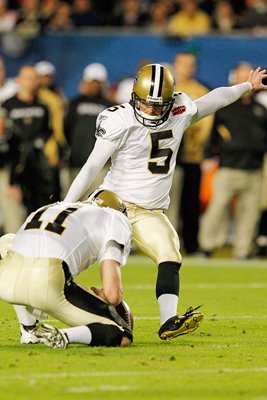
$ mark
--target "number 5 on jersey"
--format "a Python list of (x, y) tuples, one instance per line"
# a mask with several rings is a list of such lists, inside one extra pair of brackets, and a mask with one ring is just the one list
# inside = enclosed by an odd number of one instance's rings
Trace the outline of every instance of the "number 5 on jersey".
[[(154, 174), (167, 174), (169, 170), (170, 166), (170, 162), (173, 152), (172, 148), (160, 147), (160, 141), (173, 138), (172, 130), (164, 130), (166, 131), (152, 132), (151, 131), (150, 136), (152, 145), (150, 155), (150, 159), (148, 163), (148, 169)], [(159, 160), (152, 161), (155, 159), (165, 157), (164, 164), (159, 164)]]

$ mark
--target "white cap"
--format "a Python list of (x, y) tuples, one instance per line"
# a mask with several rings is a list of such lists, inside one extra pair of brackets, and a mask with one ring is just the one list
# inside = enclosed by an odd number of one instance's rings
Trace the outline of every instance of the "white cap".
[(38, 75), (43, 76), (50, 75), (54, 75), (56, 71), (54, 65), (51, 63), (47, 61), (41, 61), (35, 64), (35, 69), (38, 74)]
[(130, 101), (133, 88), (134, 79), (130, 78), (126, 78), (122, 80), (118, 85), (116, 93), (116, 102), (120, 103), (124, 103)]
[(11, 233), (3, 235), (0, 239), (0, 255), (3, 260), (6, 257), (7, 253), (11, 248), (13, 239), (15, 235), (16, 234)]
[(85, 68), (83, 72), (83, 79), (84, 81), (88, 81), (97, 80), (101, 82), (106, 82), (108, 77), (107, 71), (104, 65), (99, 63), (92, 63)]

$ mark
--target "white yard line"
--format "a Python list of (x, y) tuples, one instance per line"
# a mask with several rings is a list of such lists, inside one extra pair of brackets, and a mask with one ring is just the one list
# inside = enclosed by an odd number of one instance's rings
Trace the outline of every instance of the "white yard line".
[(76, 386), (67, 388), (66, 392), (71, 393), (78, 393), (97, 392), (101, 392), (124, 391), (128, 391), (139, 390), (137, 389), (139, 388), (130, 386), (122, 385), (123, 386), (115, 385), (100, 385), (98, 386)]
[[(256, 289), (267, 288), (267, 282), (253, 282), (249, 283), (201, 283), (183, 284), (183, 288), (188, 289)], [(155, 289), (155, 285), (151, 284), (138, 284), (134, 285), (124, 284), (125, 290), (153, 290)]]
[[(229, 268), (233, 267), (250, 268), (253, 264), (253, 268), (260, 268), (267, 269), (267, 260), (261, 259), (254, 259), (241, 261), (233, 258), (207, 258), (199, 256), (194, 257), (190, 257), (184, 256), (183, 259), (183, 265), (185, 266), (190, 263), (190, 266), (197, 266), (214, 267), (218, 267)], [(134, 263), (135, 264), (153, 265), (156, 266), (156, 265), (152, 260), (145, 256), (141, 255), (131, 255), (128, 260), (128, 264)]]
[[(242, 320), (247, 319), (247, 320), (259, 318), (259, 316), (247, 315), (228, 315), (230, 316), (222, 315), (211, 315), (209, 316), (205, 315), (205, 320), (209, 319), (212, 320), (233, 320), (231, 319), (238, 320)], [(135, 316), (134, 320), (157, 320), (160, 318), (157, 316)], [(57, 323), (59, 322), (55, 319), (48, 319), (43, 322), (52, 323)], [(267, 315), (265, 316), (260, 316), (261, 321), (262, 320), (266, 320), (267, 319)], [(17, 323), (15, 320), (14, 323)]]
[[(251, 320), (259, 318), (259, 316), (251, 315), (209, 315), (209, 316), (205, 314), (205, 320)], [(137, 321), (138, 320), (142, 321), (143, 320), (153, 321), (154, 320), (159, 320), (159, 316), (136, 316), (133, 318)], [(57, 320), (52, 318), (50, 318), (42, 321), (45, 323), (56, 324), (57, 326), (61, 323)], [(12, 325), (16, 325), (19, 323), (15, 320), (10, 321), (8, 322)], [(261, 315), (260, 318), (261, 320), (265, 320), (267, 319), (267, 315), (265, 316)]]
[(178, 376), (180, 374), (210, 374), (227, 373), (231, 374), (236, 373), (267, 373), (267, 367), (257, 367), (255, 368), (228, 368), (198, 369), (176, 369), (165, 371), (160, 370), (132, 371), (123, 371), (125, 370), (102, 372), (87, 372), (51, 373), (39, 373), (0, 375), (0, 381), (32, 380), (41, 379), (59, 379), (89, 377), (103, 377), (122, 376), (126, 376), (161, 375), (165, 374), (170, 375)]
[[(248, 319), (254, 319), (259, 318), (259, 316), (245, 315), (236, 315), (224, 316), (216, 315), (206, 316), (205, 314), (205, 319), (220, 320), (229, 320), (233, 319), (237, 320)], [(157, 320), (160, 318), (157, 316), (153, 317), (149, 316), (139, 316), (141, 317), (136, 316), (135, 319), (136, 320)], [(267, 316), (260, 316), (261, 321), (262, 320), (266, 320), (267, 318)]]

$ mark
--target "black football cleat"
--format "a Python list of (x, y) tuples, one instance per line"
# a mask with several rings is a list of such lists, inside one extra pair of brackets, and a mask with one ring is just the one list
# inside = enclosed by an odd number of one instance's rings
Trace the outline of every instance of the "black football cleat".
[(169, 340), (181, 335), (187, 334), (192, 332), (198, 328), (204, 317), (204, 315), (202, 312), (194, 311), (202, 306), (199, 306), (195, 308), (189, 307), (185, 314), (181, 316), (177, 315), (168, 319), (160, 328), (158, 333), (159, 337), (163, 340)]

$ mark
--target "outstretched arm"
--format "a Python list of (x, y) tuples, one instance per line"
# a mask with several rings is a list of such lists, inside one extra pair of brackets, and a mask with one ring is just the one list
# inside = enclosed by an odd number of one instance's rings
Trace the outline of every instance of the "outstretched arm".
[(75, 202), (79, 200), (90, 186), (96, 177), (99, 171), (100, 171), (114, 151), (114, 145), (109, 141), (98, 138), (95, 144), (95, 146), (87, 161), (82, 168), (79, 173), (74, 180), (70, 187), (64, 200), (66, 202)]
[(247, 81), (243, 83), (229, 87), (223, 87), (217, 88), (213, 90), (204, 96), (197, 99), (195, 101), (198, 111), (193, 117), (191, 123), (192, 124), (224, 107), (225, 107), (239, 99), (243, 95), (247, 92), (254, 90), (258, 90), (267, 89), (267, 85), (262, 84), (262, 80), (267, 77), (266, 70), (259, 67), (256, 69), (250, 71), (249, 76)]

